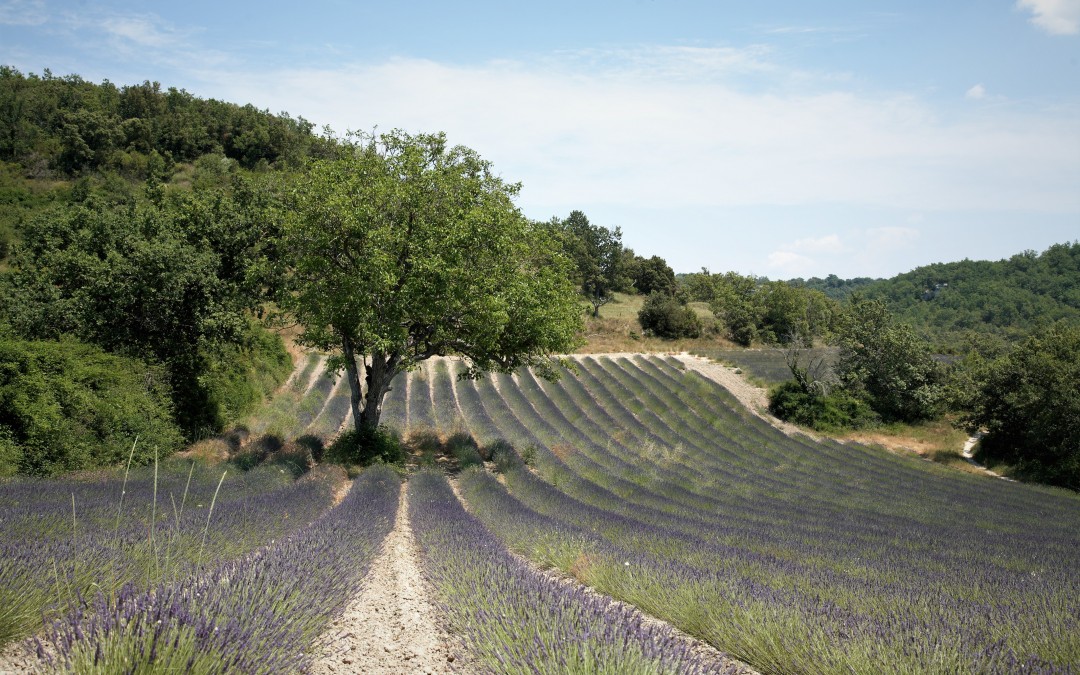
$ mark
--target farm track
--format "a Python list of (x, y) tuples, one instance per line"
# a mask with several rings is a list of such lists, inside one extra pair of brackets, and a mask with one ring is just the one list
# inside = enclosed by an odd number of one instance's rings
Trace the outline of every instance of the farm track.
[(22, 675), (37, 672), (40, 663), (35, 654), (26, 647), (26, 642), (18, 641), (3, 646), (0, 650), (0, 675)]
[(429, 588), (420, 571), (416, 541), (410, 527), (405, 487), (403, 483), (394, 527), (384, 542), (382, 550), (371, 566), (360, 593), (354, 597), (320, 640), (317, 660), (310, 672), (319, 675), (346, 673), (367, 673), (375, 675), (421, 674), (430, 675), (469, 672), (461, 667), (461, 657), (453, 639), (440, 627)]

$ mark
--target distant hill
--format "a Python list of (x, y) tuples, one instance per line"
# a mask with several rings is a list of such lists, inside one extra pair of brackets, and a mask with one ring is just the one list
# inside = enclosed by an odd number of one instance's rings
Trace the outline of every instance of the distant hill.
[(1015, 338), (1028, 333), (1036, 327), (1063, 320), (1080, 322), (1080, 242), (1053, 245), (1041, 254), (1030, 250), (1000, 261), (970, 261), (931, 264), (889, 279), (862, 286), (858, 291), (865, 297), (885, 301), (894, 314), (928, 336), (941, 340), (953, 335), (970, 331), (996, 334), (1006, 338)]
[(883, 280), (864, 277), (849, 279), (842, 279), (833, 273), (824, 278), (814, 277), (807, 279), (798, 278), (787, 281), (793, 286), (820, 291), (830, 298), (839, 301), (845, 300), (854, 293)]

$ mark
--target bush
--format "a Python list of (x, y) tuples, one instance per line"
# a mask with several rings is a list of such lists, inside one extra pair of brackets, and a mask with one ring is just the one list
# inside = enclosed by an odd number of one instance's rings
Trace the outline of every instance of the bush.
[(366, 427), (359, 430), (349, 430), (342, 433), (336, 439), (325, 451), (326, 458), (330, 461), (343, 464), (356, 464), (364, 466), (377, 462), (399, 464), (405, 460), (405, 454), (401, 439), (397, 433), (383, 425), (376, 428)]
[(820, 431), (836, 431), (844, 429), (860, 428), (876, 423), (878, 419), (868, 403), (842, 390), (835, 390), (826, 395), (807, 392), (796, 380), (789, 380), (773, 388), (769, 395), (769, 412), (783, 420)]
[(1080, 490), (1080, 327), (1058, 325), (1040, 331), (989, 364), (973, 399), (973, 407), (966, 419), (970, 430), (984, 429), (986, 433), (980, 447), (980, 460), (1013, 465), (1015, 475)]
[(204, 373), (199, 379), (208, 411), (204, 418), (211, 422), (209, 432), (214, 433), (243, 419), (269, 397), (279, 385), (287, 379), (292, 370), (292, 361), (280, 336), (267, 330), (256, 321), (251, 320), (240, 345), (227, 344), (219, 345), (214, 353), (205, 355)]
[(140, 439), (135, 451), (135, 463), (152, 461), (156, 452), (165, 456), (182, 447), (182, 435), (172, 420), (165, 375), (140, 360), (108, 354), (96, 347), (71, 340), (59, 342), (0, 339), (0, 473), (45, 476), (69, 471), (121, 464), (127, 460), (136, 436)]
[(639, 312), (638, 317), (643, 329), (659, 337), (671, 339), (700, 337), (702, 330), (702, 323), (694, 310), (683, 303), (677, 297), (663, 293), (654, 293), (648, 296)]

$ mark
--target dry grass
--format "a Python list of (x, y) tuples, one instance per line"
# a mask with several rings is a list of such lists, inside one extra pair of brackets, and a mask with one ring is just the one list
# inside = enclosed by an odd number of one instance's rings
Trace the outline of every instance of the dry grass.
[(196, 442), (176, 455), (180, 458), (197, 460), (211, 466), (230, 460), (231, 450), (229, 443), (223, 438), (215, 437)]
[(979, 469), (973, 466), (960, 455), (968, 436), (966, 432), (953, 426), (949, 419), (944, 418), (916, 424), (896, 424), (868, 430), (846, 432), (835, 436), (837, 439), (881, 446), (893, 452), (912, 452), (930, 460), (958, 469), (975, 473), (982, 473)]
[[(583, 337), (585, 341), (575, 352), (585, 354), (630, 352), (651, 353), (675, 353), (705, 349), (724, 349), (734, 347), (733, 343), (707, 330), (702, 338), (670, 340), (645, 336), (637, 317), (644, 301), (644, 296), (617, 294), (615, 301), (600, 307), (600, 318), (586, 317)], [(712, 314), (705, 303), (689, 303), (708, 326), (713, 319)]]

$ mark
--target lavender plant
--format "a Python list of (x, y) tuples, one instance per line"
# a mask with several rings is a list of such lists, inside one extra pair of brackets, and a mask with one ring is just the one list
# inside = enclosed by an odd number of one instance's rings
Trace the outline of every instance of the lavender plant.
[(426, 472), (414, 476), (409, 485), (410, 518), (420, 545), (425, 572), (438, 590), (445, 618), (463, 637), (474, 659), (492, 673), (676, 673), (737, 672), (733, 666), (695, 654), (665, 626), (645, 622), (641, 615), (600, 596), (536, 572), (506, 550), (479, 521), (464, 511), (442, 475)]
[(310, 664), (310, 646), (357, 590), (378, 548), (392, 526), (399, 501), (400, 481), (392, 469), (376, 466), (362, 473), (343, 502), (311, 524), (272, 545), (172, 584), (162, 584), (146, 591), (129, 584), (114, 598), (100, 593), (87, 608), (78, 608), (51, 626), (48, 639), (56, 656), (50, 658), (40, 647), (39, 652), (58, 672), (85, 673), (175, 672), (196, 673), (275, 673), (304, 671)]
[(311, 522), (331, 505), (333, 486), (326, 480), (292, 481), (292, 476), (270, 466), (243, 473), (229, 473), (214, 503), (213, 499), (223, 473), (210, 467), (177, 461), (163, 466), (155, 482), (152, 468), (138, 468), (126, 482), (114, 474), (58, 480), (19, 480), (0, 486), (0, 637), (0, 644), (33, 632), (42, 625), (43, 616), (50, 616), (101, 591), (108, 595), (126, 586), (145, 588), (193, 574), (201, 561), (204, 567), (244, 555)]

